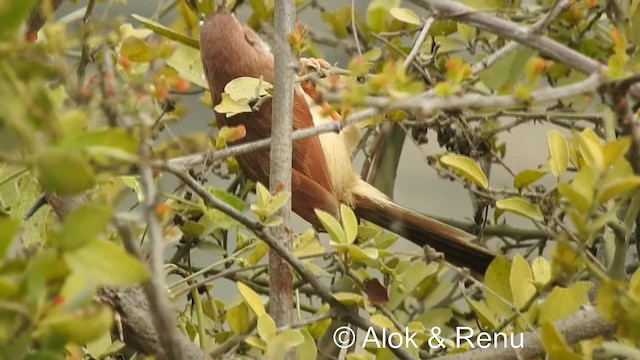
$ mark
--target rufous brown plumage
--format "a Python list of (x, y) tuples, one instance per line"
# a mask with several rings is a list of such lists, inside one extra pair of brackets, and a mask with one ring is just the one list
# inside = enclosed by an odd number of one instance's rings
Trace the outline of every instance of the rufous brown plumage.
[[(318, 229), (322, 227), (313, 210), (317, 208), (339, 217), (339, 203), (345, 203), (353, 207), (357, 215), (396, 233), (421, 246), (428, 245), (443, 253), (447, 261), (483, 273), (494, 256), (489, 250), (469, 242), (475, 237), (463, 231), (414, 212), (398, 205), (354, 173), (350, 163), (349, 152), (354, 136), (353, 129), (347, 129), (339, 134), (327, 134), (295, 141), (293, 145), (292, 180), (292, 210)], [(273, 83), (273, 57), (270, 51), (254, 31), (241, 23), (231, 14), (217, 11), (206, 20), (201, 30), (201, 56), (213, 103), (219, 104), (226, 84), (236, 78), (245, 76), (263, 79), (268, 82)], [(245, 142), (268, 138), (271, 132), (271, 101), (265, 101), (256, 112), (238, 114), (232, 117), (216, 113), (219, 125), (245, 125), (246, 137), (241, 141)], [(330, 116), (325, 116), (314, 104), (312, 98), (300, 90), (294, 94), (293, 129), (302, 129), (333, 120)], [(269, 151), (258, 151), (238, 156), (238, 162), (252, 180), (268, 183), (269, 175)]]

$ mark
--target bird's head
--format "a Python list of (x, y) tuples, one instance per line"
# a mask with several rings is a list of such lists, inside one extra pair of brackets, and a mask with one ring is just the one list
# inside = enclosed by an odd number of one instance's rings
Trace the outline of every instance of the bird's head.
[(268, 47), (252, 29), (238, 21), (233, 14), (222, 11), (217, 11), (205, 20), (201, 30), (200, 41), (202, 61), (212, 92), (220, 93), (228, 82), (238, 77), (245, 76), (258, 78), (262, 76), (266, 81), (271, 81), (273, 72), (273, 57)]

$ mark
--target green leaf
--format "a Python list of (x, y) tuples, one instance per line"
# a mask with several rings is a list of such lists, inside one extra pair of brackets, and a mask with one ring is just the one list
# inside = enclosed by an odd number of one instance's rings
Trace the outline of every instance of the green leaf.
[(236, 305), (232, 307), (228, 308), (226, 318), (230, 328), (234, 333), (239, 334), (244, 333), (248, 330), (249, 326), (249, 308), (245, 302), (241, 302)]
[(131, 14), (131, 16), (143, 24), (147, 28), (162, 36), (199, 50), (199, 41), (186, 35), (178, 33), (171, 29), (152, 20), (142, 16), (135, 14)]
[(512, 293), (513, 301), (514, 305), (519, 308), (526, 304), (529, 299), (536, 293), (536, 289), (533, 283), (533, 274), (531, 268), (525, 259), (520, 254), (516, 254), (513, 260), (510, 275), (509, 281)]
[(315, 209), (316, 216), (317, 216), (324, 228), (335, 243), (345, 245), (347, 244), (346, 235), (339, 222), (330, 214), (319, 209)]
[(237, 282), (237, 286), (240, 293), (242, 297), (247, 304), (258, 318), (266, 313), (264, 306), (260, 297), (257, 293), (246, 285), (240, 282)]
[[(91, 167), (88, 162), (82, 155), (58, 149), (50, 149), (39, 154), (35, 161), (35, 165), (39, 181), (44, 190), (54, 192), (61, 195), (72, 195), (77, 194), (92, 188), (97, 184)], [(73, 173), (73, 177), (68, 175)]]
[(270, 341), (276, 336), (276, 325), (274, 320), (269, 315), (265, 313), (258, 317), (257, 326), (257, 330), (260, 337), (268, 343)]
[(535, 182), (546, 175), (548, 172), (547, 170), (531, 169), (526, 169), (517, 174), (514, 178), (513, 182), (513, 186), (517, 189), (521, 189)]
[(460, 35), (460, 36), (465, 42), (469, 44), (473, 39), (476, 33), (476, 31), (475, 27), (470, 26), (466, 24), (459, 22), (457, 24), (456, 22), (457, 28), (457, 30)]
[(439, 266), (435, 261), (428, 264), (422, 263), (413, 263), (409, 265), (399, 274), (397, 278), (393, 279), (389, 288), (389, 301), (385, 306), (390, 310), (394, 310), (403, 303), (406, 298), (411, 295), (416, 288), (426, 279), (437, 274), (438, 272)]
[(50, 329), (67, 341), (83, 344), (97, 339), (107, 332), (111, 328), (113, 321), (113, 314), (111, 310), (107, 305), (101, 304), (94, 304), (87, 308), (68, 313), (52, 313), (44, 319), (38, 324), (41, 329)]
[(342, 217), (342, 226), (344, 230), (345, 235), (347, 244), (352, 244), (355, 240), (357, 236), (358, 230), (358, 224), (357, 219), (352, 209), (346, 205), (341, 204), (340, 208)]
[(65, 217), (61, 230), (57, 235), (60, 242), (61, 247), (66, 250), (72, 250), (77, 248), (96, 238), (99, 233), (104, 230), (109, 223), (112, 215), (111, 208), (93, 204), (86, 204), (73, 210)]
[(19, 220), (7, 217), (0, 217), (0, 261), (5, 258), (7, 251), (11, 244), (13, 239), (17, 232), (19, 228), (21, 223)]
[(212, 187), (208, 187), (207, 190), (214, 196), (239, 211), (244, 211), (245, 207), (244, 201), (240, 198), (234, 194), (230, 193), (225, 190)]
[(97, 291), (98, 287), (94, 284), (89, 284), (88, 280), (81, 274), (74, 272), (67, 276), (63, 285), (58, 295), (63, 299), (63, 307), (68, 310), (73, 310), (90, 305)]
[(3, 1), (0, 7), (0, 36), (3, 36), (17, 29), (24, 21), (37, 2), (36, 0), (22, 0), (20, 1)]
[(499, 91), (504, 89), (508, 89), (514, 86), (522, 77), (528, 59), (535, 56), (536, 52), (526, 47), (520, 47), (520, 48), (512, 52), (486, 69), (479, 73), (479, 76), (483, 83), (490, 89)]
[(386, 19), (387, 15), (391, 9), (400, 5), (400, 0), (374, 0), (369, 3), (366, 13), (367, 24), (370, 30), (377, 33), (382, 32), (386, 30)]
[(114, 243), (103, 240), (95, 239), (74, 250), (64, 252), (64, 259), (71, 270), (82, 275), (94, 284), (107, 286), (128, 285), (136, 284), (146, 280), (149, 276), (147, 268), (139, 261), (127, 253), (120, 247)]
[(623, 193), (631, 190), (637, 188), (640, 184), (640, 176), (632, 176), (624, 178), (611, 180), (605, 183), (603, 187), (599, 190), (598, 199), (599, 203), (603, 203), (618, 196)]
[(434, 36), (434, 40), (438, 45), (438, 54), (444, 55), (446, 54), (458, 52), (466, 49), (466, 44), (463, 42), (457, 39), (444, 36)]
[(488, 180), (482, 169), (471, 158), (461, 155), (445, 155), (440, 158), (440, 162), (456, 171), (458, 173), (474, 183), (484, 189), (488, 189)]
[(572, 284), (567, 288), (555, 287), (540, 307), (539, 320), (540, 323), (546, 322), (550, 322), (562, 319), (578, 311), (582, 305), (590, 303), (588, 294), (593, 285), (591, 283), (584, 281), (579, 281)]
[(550, 157), (549, 162), (550, 171), (554, 176), (559, 177), (567, 170), (569, 156), (567, 139), (559, 132), (555, 130), (550, 130), (547, 134), (547, 140)]
[(535, 221), (543, 221), (544, 217), (538, 205), (532, 203), (528, 200), (524, 198), (518, 197), (512, 197), (496, 201), (496, 208), (502, 210), (511, 212), (521, 216), (526, 217)]
[(347, 37), (349, 33), (347, 32), (348, 25), (351, 19), (351, 7), (347, 5), (337, 8), (332, 11), (322, 11), (322, 19), (328, 27), (329, 26), (335, 36), (340, 39)]
[(390, 14), (396, 19), (402, 22), (414, 25), (420, 25), (421, 21), (417, 14), (412, 10), (408, 8), (394, 7), (389, 10)]

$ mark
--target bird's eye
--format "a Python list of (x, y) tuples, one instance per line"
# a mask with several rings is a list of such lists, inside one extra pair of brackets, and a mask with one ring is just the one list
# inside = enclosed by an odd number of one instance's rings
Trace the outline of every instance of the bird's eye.
[(249, 45), (254, 46), (256, 44), (257, 40), (258, 39), (253, 38), (250, 33), (245, 32), (244, 35), (244, 37), (248, 44), (251, 44)]

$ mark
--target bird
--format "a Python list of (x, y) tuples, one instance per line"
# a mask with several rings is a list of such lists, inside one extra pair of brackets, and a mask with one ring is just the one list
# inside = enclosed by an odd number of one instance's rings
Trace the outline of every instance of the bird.
[[(420, 246), (427, 245), (444, 255), (446, 261), (457, 266), (468, 268), (475, 273), (483, 274), (496, 255), (491, 251), (473, 242), (476, 237), (462, 230), (398, 205), (376, 188), (360, 178), (354, 171), (351, 164), (350, 151), (358, 134), (348, 128), (338, 133), (329, 133), (294, 141), (292, 151), (291, 198), (293, 211), (317, 229), (322, 229), (322, 225), (315, 212), (316, 208), (339, 218), (340, 203), (350, 206), (358, 217), (387, 229)], [(234, 14), (218, 10), (203, 21), (200, 31), (200, 53), (213, 104), (220, 104), (226, 83), (240, 77), (254, 77), (273, 84), (274, 70), (274, 59), (270, 49), (253, 29), (239, 21)], [(255, 111), (236, 114), (232, 117), (216, 112), (216, 119), (219, 126), (244, 126), (247, 134), (240, 142), (249, 142), (271, 137), (272, 101), (266, 100)], [(303, 129), (334, 120), (325, 114), (314, 101), (311, 90), (306, 93), (299, 85), (293, 95), (293, 130)], [(237, 156), (237, 162), (251, 180), (269, 184), (269, 151), (257, 151)]]

